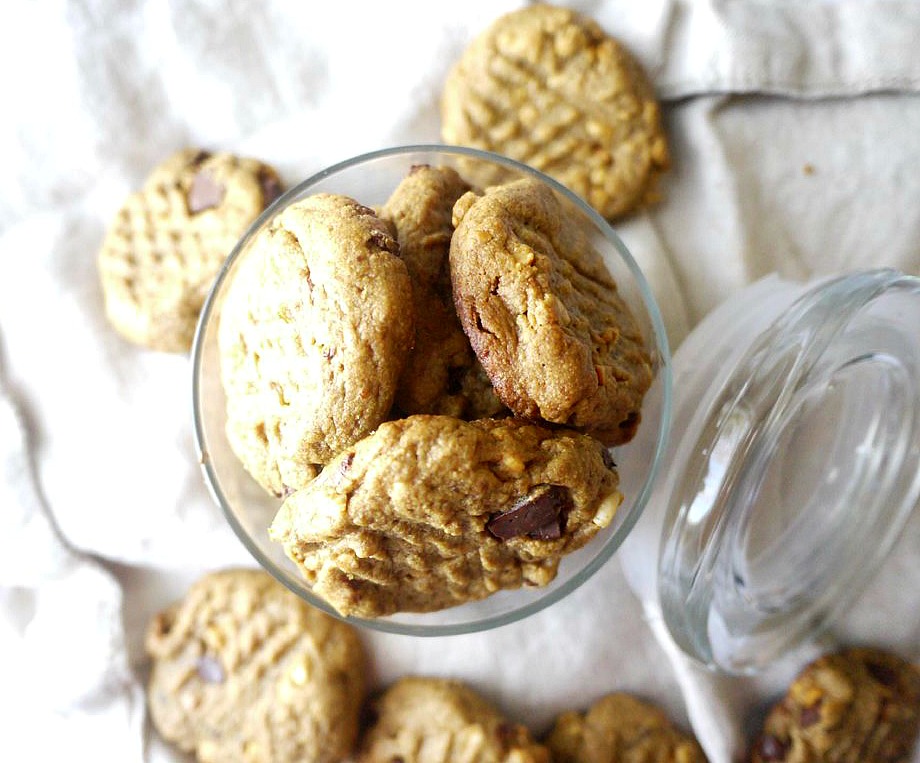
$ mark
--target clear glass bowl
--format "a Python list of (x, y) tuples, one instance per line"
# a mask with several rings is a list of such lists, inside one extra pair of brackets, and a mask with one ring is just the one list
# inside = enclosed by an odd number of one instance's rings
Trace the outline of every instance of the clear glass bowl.
[(547, 183), (578, 219), (605, 260), (644, 333), (655, 364), (655, 382), (645, 398), (638, 435), (628, 444), (610, 450), (619, 468), (622, 492), (626, 496), (613, 522), (582, 549), (563, 558), (556, 579), (546, 587), (502, 591), (480, 601), (431, 613), (401, 613), (377, 619), (342, 618), (377, 630), (421, 636), (466, 633), (501, 626), (537, 612), (568, 595), (608, 561), (634, 525), (646, 503), (666, 443), (670, 413), (670, 357), (662, 319), (648, 285), (632, 257), (609, 225), (592, 209), (556, 181), (520, 163), (478, 150), (433, 145), (398, 147), (362, 155), (323, 170), (285, 193), (255, 221), (232, 251), (215, 282), (202, 311), (193, 348), (193, 410), (196, 441), (206, 483), (234, 531), (258, 562), (284, 585), (311, 604), (339, 617), (329, 604), (313, 593), (280, 545), (269, 540), (267, 530), (282, 501), (267, 494), (243, 468), (229, 446), (225, 432), (225, 398), (220, 378), (217, 331), (223, 297), (240, 261), (249, 254), (251, 240), (282, 208), (317, 192), (345, 194), (368, 206), (382, 205), (413, 165), (452, 166), (470, 182), (481, 184), (527, 176)]

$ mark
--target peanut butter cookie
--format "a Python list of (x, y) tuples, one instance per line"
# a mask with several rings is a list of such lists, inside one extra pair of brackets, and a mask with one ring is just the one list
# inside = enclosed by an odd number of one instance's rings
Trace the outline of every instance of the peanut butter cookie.
[(706, 763), (705, 756), (696, 740), (679, 730), (660, 709), (626, 694), (616, 693), (603, 697), (584, 714), (569, 711), (559, 716), (546, 742), (556, 763), (645, 763), (650, 760), (659, 763)]
[(920, 668), (890, 653), (878, 649), (853, 648), (824, 656), (807, 666), (791, 685), (785, 697), (770, 711), (750, 756), (752, 763), (775, 761), (794, 763), (825, 761), (829, 763), (891, 763), (910, 760), (918, 742), (920, 730)]
[(416, 321), (416, 339), (397, 388), (396, 405), (402, 414), (429, 413), (451, 415), (467, 419), (483, 418), (495, 415), (505, 408), (494, 393), (491, 383), (478, 362), (460, 325), (453, 306), (448, 257), (451, 236), (453, 232), (452, 211), (454, 202), (471, 187), (450, 167), (415, 166), (395, 190), (381, 211), (381, 216), (393, 223), (397, 231), (402, 259), (406, 264), (412, 284), (412, 296)]
[(455, 305), (460, 322), (501, 400), (518, 416), (562, 424), (590, 433), (609, 445), (625, 442), (635, 435), (643, 397), (652, 382), (651, 360), (637, 324), (602, 259), (575, 218), (568, 214), (553, 192), (542, 182), (526, 179), (488, 189), (483, 195), (468, 191), (455, 205), (453, 215), (456, 228), (450, 247), (450, 263)]
[(448, 143), (493, 150), (546, 172), (578, 194), (610, 220), (658, 201), (657, 180), (670, 163), (667, 145), (660, 123), (659, 108), (646, 76), (631, 55), (594, 22), (568, 9), (538, 4), (502, 16), (470, 45), (446, 79), (442, 101), (442, 138)]
[(231, 570), (209, 574), (193, 585), (183, 601), (155, 617), (148, 629), (146, 647), (154, 662), (148, 688), (149, 707), (153, 723), (162, 736), (205, 763), (287, 763), (339, 761), (350, 753), (356, 739), (363, 692), (364, 655), (353, 629), (304, 603), (265, 573), (252, 570)]
[(483, 598), (498, 590), (550, 583), (563, 555), (584, 545), (611, 521), (621, 501), (616, 472), (604, 446), (592, 438), (571, 431), (551, 430), (515, 419), (491, 419), (467, 422), (451, 417), (418, 415), (387, 423), (332, 461), (314, 481), (285, 500), (270, 529), (270, 538), (281, 543), (316, 592), (343, 614), (374, 618), (400, 611), (432, 611)]
[(550, 763), (547, 749), (533, 742), (527, 729), (521, 725), (508, 722), (494, 707), (472, 689), (457, 681), (431, 678), (407, 677), (396, 682), (371, 704), (371, 715), (376, 718), (363, 738), (359, 749), (358, 763), (465, 763), (470, 760), (479, 763)]
[(227, 432), (230, 445), (245, 467), (265, 489), (279, 496), (308, 482), (335, 455), (377, 427), (388, 416), (400, 374), (413, 341), (414, 329), (409, 278), (390, 224), (379, 219), (373, 211), (342, 195), (317, 194), (286, 207), (253, 241), (251, 250), (243, 254), (221, 309), (218, 337), (222, 378), (227, 400)]
[(130, 341), (158, 350), (183, 353), (190, 348), (200, 310), (218, 269), (248, 226), (281, 192), (281, 181), (273, 168), (254, 159), (242, 158), (230, 154), (188, 149), (176, 153), (153, 171), (141, 191), (130, 195), (112, 222), (98, 256), (98, 267), (104, 292), (106, 313), (113, 326)]

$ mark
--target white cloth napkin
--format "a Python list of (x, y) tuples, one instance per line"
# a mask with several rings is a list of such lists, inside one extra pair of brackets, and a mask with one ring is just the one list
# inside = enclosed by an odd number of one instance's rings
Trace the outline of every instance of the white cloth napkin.
[[(149, 615), (179, 595), (194, 576), (219, 566), (252, 563), (211, 503), (195, 461), (190, 428), (190, 371), (187, 359), (143, 351), (124, 342), (105, 322), (94, 256), (113, 211), (159, 159), (188, 144), (245, 152), (276, 164), (290, 183), (365, 149), (438, 139), (437, 100), (444, 74), (474, 34), (518, 1), (471, 0), (457, 7), (435, 3), (327, 3), (296, 8), (280, 2), (119, 3), (115, 0), (23, 4), (0, 25), (0, 71), (5, 72), (5, 115), (0, 128), (0, 329), (6, 365), (0, 397), (0, 557), (1, 692), (12, 750), (22, 759), (46, 760), (79, 748), (102, 760), (172, 760), (175, 754), (144, 729), (142, 631)], [(749, 281), (774, 270), (794, 278), (881, 263), (920, 273), (920, 189), (915, 168), (920, 165), (920, 59), (913, 46), (920, 29), (920, 7), (907, 1), (705, 2), (599, 0), (572, 4), (596, 17), (640, 55), (662, 94), (674, 158), (663, 205), (617, 228), (654, 285), (675, 346), (706, 312)], [(466, 678), (516, 718), (543, 732), (559, 710), (585, 706), (608, 691), (630, 689), (664, 705), (678, 721), (691, 720), (713, 762), (740, 755), (749, 718), (732, 701), (748, 688), (696, 676), (662, 636), (659, 622), (633, 598), (618, 564), (610, 564), (581, 589), (549, 611), (487, 634), (423, 640), (366, 633), (376, 684), (410, 671)]]

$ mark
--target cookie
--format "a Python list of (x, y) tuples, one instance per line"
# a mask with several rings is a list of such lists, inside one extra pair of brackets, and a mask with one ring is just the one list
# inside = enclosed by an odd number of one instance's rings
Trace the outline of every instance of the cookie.
[(269, 537), (282, 544), (314, 590), (345, 616), (378, 617), (399, 611), (430, 612), (483, 598), (498, 590), (547, 584), (554, 579), (561, 556), (584, 545), (611, 521), (621, 501), (616, 472), (604, 446), (592, 438), (570, 431), (548, 429), (516, 419), (490, 419), (468, 422), (451, 417), (418, 415), (387, 423), (332, 461), (315, 480), (286, 499), (270, 527)]
[(389, 414), (398, 381), (413, 341), (414, 327), (409, 278), (390, 225), (379, 219), (372, 210), (343, 195), (315, 194), (287, 207), (253, 240), (252, 249), (242, 256), (221, 308), (218, 336), (222, 381), (226, 392), (228, 441), (246, 469), (271, 493), (280, 496), (307, 483), (335, 455), (377, 427)]
[(146, 648), (153, 661), (148, 688), (149, 708), (153, 724), (163, 737), (206, 763), (242, 762), (267, 763), (339, 761), (350, 753), (355, 743), (363, 694), (364, 653), (353, 628), (309, 606), (263, 572), (252, 570), (230, 570), (209, 574), (193, 585), (182, 601), (154, 618), (147, 631)]
[(453, 168), (419, 165), (400, 183), (381, 210), (381, 216), (395, 224), (401, 255), (409, 272), (416, 323), (416, 338), (397, 388), (395, 405), (403, 415), (426, 413), (451, 415), (471, 420), (493, 416), (504, 409), (473, 352), (456, 316), (452, 300), (448, 256), (453, 227), (452, 210), (457, 199), (471, 187)]
[(669, 165), (669, 154), (654, 93), (638, 63), (621, 45), (603, 33), (597, 24), (572, 10), (545, 5), (533, 5), (501, 17), (472, 43), (449, 73), (442, 96), (442, 137), (446, 143), (476, 147), (501, 153), (545, 172), (577, 193), (608, 219), (619, 217), (659, 200), (658, 177)]
[(786, 695), (770, 711), (750, 755), (751, 762), (782, 761), (793, 763), (812, 761), (827, 761), (833, 763), (874, 763), (908, 761), (915, 750), (920, 732), (920, 668), (888, 652), (867, 648), (852, 648), (821, 657), (806, 667), (792, 683)]
[(627, 694), (615, 693), (603, 697), (585, 713), (567, 712), (558, 717), (546, 741), (555, 763), (644, 763), (651, 760), (660, 763), (706, 763), (706, 758), (697, 741), (676, 727), (662, 710)]
[(130, 195), (112, 222), (97, 258), (108, 320), (124, 336), (135, 343), (160, 351), (185, 352), (190, 349), (199, 313), (215, 276), (229, 253), (250, 224), (281, 193), (281, 181), (273, 168), (253, 159), (186, 148), (169, 158), (152, 172), (141, 191)]
[(473, 690), (458, 681), (418, 677), (406, 677), (396, 682), (371, 704), (370, 713), (374, 720), (362, 739), (357, 757), (358, 763), (458, 763), (472, 761), (479, 763), (550, 763), (547, 750), (533, 741), (525, 727), (505, 720), (499, 711)]
[(585, 230), (543, 182), (527, 179), (490, 188), (481, 194), (468, 192), (456, 203), (453, 215), (456, 228), (450, 246), (450, 263), (455, 305), (460, 322), (500, 399), (518, 416), (561, 424), (591, 433), (609, 445), (629, 441), (638, 426), (642, 398), (652, 382), (651, 359), (636, 321)]

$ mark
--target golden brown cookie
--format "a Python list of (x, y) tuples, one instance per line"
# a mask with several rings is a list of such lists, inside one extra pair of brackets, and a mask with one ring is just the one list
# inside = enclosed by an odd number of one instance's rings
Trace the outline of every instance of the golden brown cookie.
[(852, 648), (822, 657), (807, 666), (793, 682), (784, 698), (771, 709), (750, 755), (751, 763), (782, 762), (788, 763), (810, 763), (815, 760), (830, 763), (907, 763), (916, 749), (920, 732), (920, 668), (889, 652), (867, 648)]
[(686, 763), (706, 763), (705, 756), (695, 739), (679, 730), (659, 708), (622, 693), (615, 693), (602, 698), (585, 713), (567, 712), (559, 716), (546, 741), (556, 763)]
[(416, 321), (416, 340), (399, 382), (395, 404), (403, 415), (426, 413), (452, 415), (467, 419), (483, 418), (496, 415), (505, 408), (494, 393), (491, 383), (478, 362), (460, 325), (453, 306), (448, 257), (451, 236), (453, 232), (452, 211), (455, 201), (471, 187), (451, 167), (414, 166), (409, 175), (400, 183), (381, 210), (381, 216), (393, 223), (397, 231), (401, 255), (407, 267), (412, 284), (412, 296)]
[(550, 763), (548, 751), (533, 741), (526, 727), (508, 721), (490, 704), (472, 689), (457, 681), (433, 678), (407, 677), (396, 682), (371, 704), (371, 715), (375, 720), (362, 738), (357, 758), (359, 763), (465, 763)]
[(611, 521), (621, 501), (616, 472), (604, 446), (592, 438), (565, 430), (551, 430), (515, 419), (464, 421), (451, 417), (418, 415), (387, 423), (332, 461), (314, 481), (285, 500), (268, 533), (281, 544), (316, 592), (343, 614), (374, 618), (400, 611), (432, 611), (483, 598), (498, 590), (552, 582), (562, 556), (584, 545)]
[(609, 445), (629, 441), (638, 426), (642, 398), (652, 382), (651, 360), (636, 321), (601, 258), (586, 235), (585, 229), (544, 183), (526, 179), (488, 189), (483, 195), (468, 191), (454, 206), (455, 231), (450, 246), (450, 263), (455, 305), (461, 324), (501, 400), (517, 415), (562, 424), (590, 433)]
[(387, 417), (414, 334), (410, 282), (390, 224), (379, 219), (373, 211), (344, 196), (316, 194), (286, 207), (253, 241), (252, 249), (241, 259), (222, 305), (218, 333), (222, 380), (227, 397), (227, 440), (247, 470), (269, 491), (280, 496), (307, 483), (324, 464), (349, 445), (375, 429)]
[(154, 662), (148, 686), (149, 707), (153, 723), (162, 736), (185, 751), (194, 752), (201, 763), (288, 763), (339, 761), (350, 753), (356, 739), (363, 692), (364, 655), (354, 629), (305, 604), (264, 572), (249, 570), (228, 570), (207, 575), (194, 584), (181, 602), (155, 617), (148, 628), (146, 647)]
[(281, 181), (273, 168), (256, 160), (187, 148), (170, 157), (152, 172), (141, 191), (130, 195), (113, 220), (98, 256), (98, 266), (105, 298), (105, 310), (112, 325), (131, 341), (160, 351), (185, 352), (190, 348), (200, 309), (221, 265), (248, 226), (281, 192)]
[(639, 65), (621, 45), (603, 33), (597, 24), (569, 9), (536, 4), (500, 17), (470, 45), (447, 77), (442, 100), (442, 138), (448, 143), (488, 149), (515, 159), (548, 173), (582, 197), (607, 218), (615, 218), (659, 200), (656, 181), (669, 164), (668, 148), (660, 123), (659, 108), (650, 85)]

